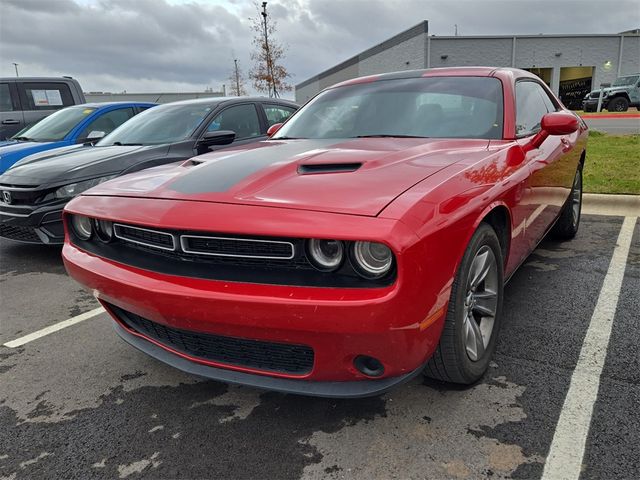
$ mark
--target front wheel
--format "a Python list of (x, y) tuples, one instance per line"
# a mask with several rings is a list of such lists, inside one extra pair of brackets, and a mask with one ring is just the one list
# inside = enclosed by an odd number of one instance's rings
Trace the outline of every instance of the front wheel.
[(498, 332), (500, 327), (503, 292), (503, 261), (501, 247), (494, 229), (486, 223), (482, 223), (475, 232), (466, 250), (453, 283), (445, 325), (437, 349), (425, 368), (425, 375), (443, 381), (462, 384), (471, 384), (479, 380), (487, 369), (495, 349)]
[(629, 106), (629, 102), (626, 98), (622, 97), (617, 97), (612, 99), (607, 106), (607, 110), (611, 112), (623, 112), (627, 111)]
[(569, 240), (574, 238), (577, 233), (580, 224), (582, 201), (582, 187), (583, 183), (582, 176), (582, 164), (577, 169), (570, 194), (564, 206), (556, 223), (551, 231), (552, 236), (560, 240)]

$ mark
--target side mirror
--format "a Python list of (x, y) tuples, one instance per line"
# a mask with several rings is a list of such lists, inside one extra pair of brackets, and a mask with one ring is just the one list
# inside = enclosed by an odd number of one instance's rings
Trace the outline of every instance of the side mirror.
[(230, 144), (235, 140), (236, 134), (234, 131), (228, 130), (218, 130), (220, 131), (206, 132), (204, 135), (198, 142), (198, 145), (209, 146), (215, 146), (226, 145)]
[(99, 131), (95, 130), (97, 131), (91, 131), (88, 135), (86, 139), (88, 141), (96, 141), (102, 138), (107, 134), (103, 131)]
[(283, 123), (275, 123), (268, 128), (267, 132), (267, 136), (269, 137), (273, 136), (276, 132), (280, 130), (280, 129), (283, 125)]
[(541, 129), (531, 140), (528, 144), (526, 149), (529, 150), (539, 148), (549, 135), (559, 136), (560, 135), (567, 135), (576, 132), (579, 127), (579, 123), (578, 119), (575, 115), (565, 112), (552, 112), (543, 116), (541, 123)]

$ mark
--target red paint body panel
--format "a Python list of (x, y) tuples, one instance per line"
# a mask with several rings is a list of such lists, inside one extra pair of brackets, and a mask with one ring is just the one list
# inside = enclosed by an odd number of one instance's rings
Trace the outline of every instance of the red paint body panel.
[[(485, 68), (431, 69), (423, 75), (459, 75), (494, 76), (502, 82), (504, 97), (504, 127), (503, 140), (409, 139), (372, 138), (343, 141), (268, 141), (198, 157), (196, 162), (155, 168), (102, 184), (67, 204), (66, 212), (149, 227), (246, 235), (378, 241), (390, 246), (397, 260), (397, 279), (391, 286), (379, 288), (323, 288), (216, 281), (166, 275), (119, 264), (84, 252), (67, 239), (62, 255), (69, 273), (103, 300), (154, 321), (177, 328), (245, 338), (310, 345), (316, 354), (313, 370), (303, 379), (317, 381), (344, 381), (365, 379), (352, 365), (353, 357), (364, 354), (379, 358), (385, 366), (383, 378), (399, 376), (416, 369), (430, 357), (438, 343), (454, 277), (465, 248), (479, 223), (497, 208), (508, 218), (505, 275), (511, 275), (552, 226), (569, 194), (572, 181), (585, 150), (587, 133), (583, 121), (576, 133), (547, 137), (539, 148), (529, 149), (531, 137), (516, 139), (514, 85), (518, 78), (537, 78), (525, 71)], [(220, 162), (238, 161), (240, 167), (269, 154), (279, 156), (278, 160), (254, 171), (228, 189), (184, 192), (179, 183), (188, 175), (204, 177)], [(306, 175), (298, 174), (300, 166), (310, 164), (360, 164), (354, 172)], [(205, 362), (220, 367), (273, 376), (286, 376)], [(378, 76), (363, 81), (378, 81)]]

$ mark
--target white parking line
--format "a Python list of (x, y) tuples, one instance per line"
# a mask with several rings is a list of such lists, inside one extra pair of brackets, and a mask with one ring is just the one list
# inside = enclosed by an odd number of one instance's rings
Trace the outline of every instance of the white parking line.
[(66, 320), (60, 322), (14, 340), (5, 343), (4, 346), (10, 348), (16, 348), (40, 338), (88, 319), (89, 319), (105, 312), (104, 308), (100, 307), (81, 314)]
[(581, 473), (583, 458), (595, 402), (598, 394), (600, 379), (604, 364), (627, 261), (637, 217), (625, 217), (596, 306), (594, 310), (570, 384), (550, 448), (542, 477), (543, 480), (578, 480)]

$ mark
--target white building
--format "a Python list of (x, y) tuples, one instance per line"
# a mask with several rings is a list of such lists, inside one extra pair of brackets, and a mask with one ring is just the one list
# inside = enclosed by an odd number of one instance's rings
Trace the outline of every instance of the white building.
[(605, 82), (613, 82), (617, 76), (640, 72), (640, 35), (638, 29), (617, 34), (482, 36), (465, 36), (441, 37), (428, 34), (428, 22), (425, 21), (295, 86), (296, 102), (303, 103), (321, 90), (343, 80), (368, 75), (396, 71), (437, 67), (481, 65), (523, 68), (539, 75), (563, 101), (569, 107), (577, 106), (587, 92)]

